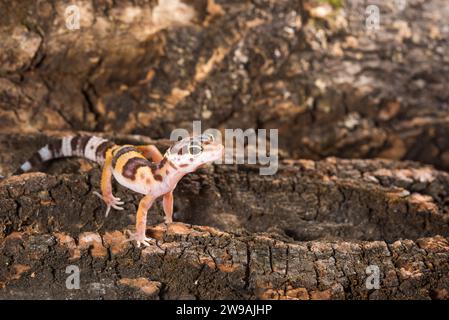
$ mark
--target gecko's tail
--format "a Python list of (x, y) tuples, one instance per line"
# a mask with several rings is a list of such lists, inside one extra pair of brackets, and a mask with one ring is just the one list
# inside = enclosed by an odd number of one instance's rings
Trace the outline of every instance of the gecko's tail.
[(105, 157), (107, 150), (115, 146), (113, 142), (100, 137), (92, 136), (69, 136), (57, 139), (56, 139), (43, 147), (32, 156), (29, 160), (22, 164), (15, 174), (19, 174), (27, 172), (39, 167), (45, 162), (58, 158), (73, 157), (82, 157), (98, 163), (101, 165), (104, 163)]

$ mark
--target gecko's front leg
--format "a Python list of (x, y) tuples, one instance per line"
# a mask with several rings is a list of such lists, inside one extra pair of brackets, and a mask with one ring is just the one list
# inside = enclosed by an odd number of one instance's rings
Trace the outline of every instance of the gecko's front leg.
[[(150, 158), (152, 161), (157, 163), (161, 166), (161, 163), (165, 164), (167, 160), (166, 158), (164, 161), (164, 157), (158, 149), (153, 145), (144, 145), (140, 146), (137, 146), (137, 149), (141, 151), (146, 158)], [(173, 223), (173, 191), (166, 193), (163, 197), (163, 207), (165, 215), (165, 223)], [(167, 167), (161, 170), (167, 175)]]
[(136, 232), (134, 233), (128, 232), (130, 237), (127, 241), (131, 241), (135, 240), (137, 242), (137, 246), (140, 247), (140, 243), (146, 246), (150, 246), (150, 242), (154, 242), (154, 239), (146, 237), (146, 231), (147, 215), (148, 211), (151, 207), (154, 201), (154, 197), (151, 195), (147, 195), (140, 201), (139, 205), (136, 218)]
[(97, 193), (99, 192), (94, 192), (94, 194), (101, 198), (105, 202), (107, 206), (106, 213), (106, 218), (112, 208), (119, 210), (125, 209), (119, 206), (124, 204), (120, 198), (115, 197), (112, 193), (112, 153), (108, 152), (106, 156), (105, 162), (103, 168), (101, 178), (101, 188), (102, 194)]

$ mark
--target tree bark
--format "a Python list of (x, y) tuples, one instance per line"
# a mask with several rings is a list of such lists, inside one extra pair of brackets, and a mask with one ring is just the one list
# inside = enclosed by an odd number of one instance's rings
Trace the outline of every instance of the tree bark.
[[(149, 228), (148, 233), (159, 240), (156, 244), (141, 250), (128, 243), (120, 243), (127, 238), (119, 230), (101, 235), (91, 232), (82, 233), (76, 239), (59, 232), (35, 235), (27, 233), (14, 232), (0, 242), (0, 255), (5, 262), (0, 269), (0, 298), (102, 299), (178, 299), (182, 298), (199, 299), (414, 299), (447, 299), (449, 286), (447, 275), (449, 271), (449, 245), (445, 237), (422, 238), (416, 241), (400, 240), (390, 244), (380, 241), (369, 242), (357, 241), (316, 241), (296, 243), (287, 243), (259, 235), (236, 235), (222, 232), (212, 228), (175, 223), (168, 226), (160, 225)], [(74, 266), (80, 270), (80, 289), (71, 289), (66, 286), (67, 278), (73, 274)], [(373, 290), (367, 269), (368, 265), (371, 269), (378, 267), (380, 280), (378, 290)]]
[(0, 1), (0, 7), (8, 7), (0, 29), (0, 131), (81, 130), (143, 134), (156, 138), (166, 138), (174, 128), (190, 127), (193, 120), (201, 119), (203, 128), (279, 128), (281, 146), (285, 155), (315, 159), (333, 156), (348, 158), (365, 158), (378, 157), (417, 160), (449, 169), (448, 121), (449, 117), (447, 79), (449, 70), (448, 13), (445, 0), (407, 0), (405, 10), (400, 10), (394, 2), (370, 1), (379, 6), (381, 14), (379, 31), (366, 30), (366, 2), (358, 0), (348, 0), (334, 8), (321, 2), (288, 0), (283, 1), (237, 2), (206, 0), (170, 2), (164, 6), (152, 1), (136, 5), (130, 0), (116, 2), (79, 0), (81, 30), (68, 30), (64, 18), (65, 4), (48, 1), (20, 2)]
[[(143, 250), (119, 243), (125, 238), (120, 230), (132, 226), (139, 196), (117, 185), (116, 194), (126, 201), (125, 212), (112, 212), (108, 218), (104, 217), (104, 205), (91, 193), (98, 188), (99, 168), (77, 159), (55, 161), (47, 170), (53, 174), (33, 173), (7, 178), (0, 183), (0, 225), (4, 238), (1, 245), (2, 260), (6, 262), (0, 271), (3, 297), (94, 298), (261, 298), (338, 299), (361, 298), (448, 298), (449, 280), (447, 276), (449, 259), (447, 199), (449, 174), (416, 163), (381, 160), (342, 160), (331, 158), (323, 161), (293, 160), (281, 163), (278, 173), (272, 176), (259, 176), (258, 166), (217, 166), (204, 169), (184, 177), (175, 193), (175, 220), (204, 226), (191, 226), (178, 223), (168, 226), (159, 223), (162, 219), (160, 205), (151, 209), (148, 221), (150, 235), (160, 240), (159, 244)], [(13, 144), (17, 154), (24, 157), (36, 140), (51, 140), (43, 136), (9, 135), (1, 138), (0, 151)], [(65, 268), (71, 264), (81, 267), (82, 290), (68, 291), (65, 287)], [(371, 265), (379, 266), (380, 274), (380, 290), (368, 290), (365, 285), (367, 277), (366, 268)], [(123, 142), (148, 141), (144, 138), (121, 136)], [(77, 170), (82, 173), (62, 173)]]

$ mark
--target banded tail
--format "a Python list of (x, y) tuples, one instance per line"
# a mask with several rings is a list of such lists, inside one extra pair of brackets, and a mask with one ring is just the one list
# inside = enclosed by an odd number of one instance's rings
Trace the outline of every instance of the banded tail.
[(37, 152), (26, 162), (22, 164), (20, 168), (16, 173), (17, 174), (28, 172), (40, 166), (45, 162), (58, 158), (73, 157), (82, 157), (96, 162), (101, 165), (103, 165), (107, 151), (116, 145), (112, 142), (104, 138), (93, 136), (68, 136), (52, 141)]

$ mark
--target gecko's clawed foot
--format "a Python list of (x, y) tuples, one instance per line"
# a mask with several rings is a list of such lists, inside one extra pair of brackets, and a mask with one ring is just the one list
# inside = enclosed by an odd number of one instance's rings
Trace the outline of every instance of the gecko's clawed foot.
[(126, 233), (129, 237), (129, 239), (122, 241), (125, 242), (136, 241), (138, 248), (142, 244), (146, 247), (153, 245), (151, 244), (156, 244), (156, 240), (155, 239), (146, 237), (145, 232), (138, 232), (134, 233), (128, 230), (126, 230)]
[(119, 198), (115, 197), (112, 195), (108, 197), (104, 197), (99, 193), (94, 191), (93, 193), (100, 198), (106, 203), (107, 207), (105, 215), (107, 217), (112, 207), (113, 208), (117, 210), (124, 210), (124, 208), (119, 206), (124, 204), (124, 202)]
[(169, 217), (165, 216), (164, 219), (165, 224), (169, 224), (173, 223), (173, 221), (172, 217)]

